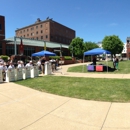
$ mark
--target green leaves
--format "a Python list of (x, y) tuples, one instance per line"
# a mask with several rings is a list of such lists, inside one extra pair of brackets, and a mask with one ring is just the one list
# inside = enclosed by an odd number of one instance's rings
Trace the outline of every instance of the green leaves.
[(103, 49), (109, 50), (111, 53), (115, 55), (116, 54), (120, 54), (122, 52), (123, 48), (123, 43), (119, 38), (118, 36), (114, 35), (110, 36), (105, 36), (102, 42), (102, 45)]

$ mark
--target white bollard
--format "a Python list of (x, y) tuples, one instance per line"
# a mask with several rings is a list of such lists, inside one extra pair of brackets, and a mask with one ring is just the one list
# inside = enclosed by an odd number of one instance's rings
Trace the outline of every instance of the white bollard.
[(0, 82), (3, 82), (2, 70), (0, 68)]
[(15, 69), (8, 69), (6, 73), (6, 82), (15, 81)]
[(16, 68), (15, 71), (15, 80), (22, 80), (23, 78), (23, 73), (22, 68)]
[(49, 75), (52, 74), (52, 66), (50, 62), (45, 62), (45, 75)]

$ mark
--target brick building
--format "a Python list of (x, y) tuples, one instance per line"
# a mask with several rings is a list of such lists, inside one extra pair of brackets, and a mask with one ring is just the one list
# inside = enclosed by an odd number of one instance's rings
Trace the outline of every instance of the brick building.
[(42, 21), (38, 18), (36, 22), (35, 23), (22, 28), (16, 30), (15, 32), (17, 37), (21, 37), (28, 38), (32, 39), (41, 40), (47, 41), (60, 43), (69, 45), (72, 39), (75, 38), (75, 31), (61, 24), (54, 21), (53, 20), (48, 18), (44, 21)]
[(4, 39), (5, 39), (5, 17), (0, 15), (0, 55), (2, 55), (3, 54), (6, 47)]
[(16, 54), (20, 54), (19, 45), (20, 45), (20, 41), (21, 37), (23, 39), (24, 49), (24, 55), (29, 55), (30, 57), (32, 53), (40, 51), (44, 49), (45, 42), (46, 44), (46, 50), (57, 53), (59, 55), (60, 53), (58, 52), (62, 50), (62, 52), (63, 56), (71, 54), (70, 53), (68, 49), (70, 43), (73, 38), (75, 38), (75, 31), (61, 24), (56, 22), (51, 19), (47, 18), (46, 20), (42, 21), (38, 18), (36, 22), (33, 24), (15, 30), (15, 36), (11, 38), (8, 38), (4, 39), (5, 37), (5, 24), (4, 19), (0, 18), (2, 19), (1, 21), (2, 35), (0, 36), (3, 36), (1, 40), (0, 49), (2, 50), (0, 56), (1, 54), (10, 56)]

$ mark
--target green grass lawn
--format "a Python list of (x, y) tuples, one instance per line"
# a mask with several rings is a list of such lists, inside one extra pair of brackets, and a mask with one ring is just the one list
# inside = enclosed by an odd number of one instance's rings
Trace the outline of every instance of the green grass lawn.
[[(95, 78), (69, 77), (50, 76), (42, 76), (44, 77), (39, 77), (31, 79), (28, 79), (20, 81), (15, 82), (15, 83), (23, 85), (40, 91), (54, 94), (64, 96), (82, 99), (89, 100), (103, 101), (116, 102), (130, 102), (130, 80), (128, 79), (101, 79)], [(124, 72), (123, 70), (122, 72)]]
[[(73, 72), (88, 73), (98, 73), (98, 74), (102, 73), (106, 73), (119, 74), (130, 74), (130, 61), (120, 61), (119, 64), (119, 69), (117, 72), (116, 70), (112, 71), (108, 69), (108, 73), (106, 68), (106, 71), (100, 72), (88, 72), (87, 70), (87, 66), (85, 66), (89, 63), (86, 62), (86, 65), (82, 65), (73, 67), (70, 67), (68, 70), (68, 72)], [(104, 61), (102, 62), (97, 62), (97, 64), (102, 64), (110, 67), (113, 68), (113, 62), (111, 61), (108, 62)]]

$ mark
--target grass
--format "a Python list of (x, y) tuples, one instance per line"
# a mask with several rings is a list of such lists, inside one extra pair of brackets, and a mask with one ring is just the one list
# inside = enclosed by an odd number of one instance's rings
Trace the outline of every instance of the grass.
[(130, 83), (129, 79), (102, 79), (94, 78), (70, 77), (44, 76), (42, 77), (35, 78), (31, 79), (28, 79), (20, 81), (14, 82), (17, 84), (23, 85), (40, 91), (54, 94), (64, 96), (82, 99), (89, 100), (103, 101), (116, 102), (130, 102)]
[[(115, 74), (130, 74), (130, 61), (120, 61), (119, 64), (119, 70), (118, 71), (114, 70), (112, 70), (108, 69), (108, 73), (112, 74), (110, 73)], [(73, 72), (88, 73), (99, 73), (97, 74), (103, 73), (107, 73), (107, 68), (106, 71), (100, 72), (91, 72), (87, 71), (87, 65), (86, 67), (87, 63), (86, 64), (86, 65), (83, 65), (71, 67), (68, 69), (68, 72)], [(111, 61), (107, 62), (105, 61), (101, 62), (96, 63), (98, 64), (102, 64), (110, 67), (113, 68), (113, 62)]]

